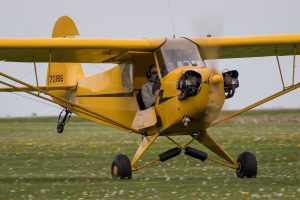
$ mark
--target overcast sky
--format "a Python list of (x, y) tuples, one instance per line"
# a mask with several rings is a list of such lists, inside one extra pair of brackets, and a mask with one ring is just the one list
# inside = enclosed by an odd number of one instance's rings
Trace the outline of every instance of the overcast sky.
[[(54, 23), (61, 15), (67, 15), (74, 19), (82, 37), (95, 37), (142, 38), (171, 37), (174, 31), (173, 29), (167, 0), (111, 0), (107, 1), (95, 0), (53, 0), (49, 1), (33, 0), (20, 1), (14, 0), (0, 0), (0, 37), (50, 37)], [(171, 6), (171, 12), (173, 17), (176, 37), (185, 36), (201, 37), (207, 34), (231, 36), (291, 33), (300, 33), (300, 27), (299, 23), (300, 15), (299, 9), (300, 2), (296, 0), (279, 1), (265, 0), (243, 1), (239, 0), (212, 0), (208, 1), (196, 0), (170, 0)], [(217, 61), (218, 69), (237, 69), (240, 73), (240, 86), (237, 90), (234, 98), (226, 101), (225, 109), (237, 109), (241, 108), (281, 90), (282, 88), (275, 57), (269, 58), (236, 59)], [(29, 116), (33, 113), (40, 115), (58, 115), (60, 108), (42, 104), (11, 93), (0, 93), (0, 117), (15, 116)], [(8, 63), (0, 62), (0, 71), (4, 72), (31, 83), (34, 83), (33, 64), (15, 63)], [(290, 94), (273, 101), (258, 108), (300, 108), (300, 90), (296, 90)], [(281, 59), (285, 81), (288, 86), (291, 82), (292, 57), (285, 57)], [(99, 72), (108, 67), (100, 65), (92, 64), (85, 67), (86, 74)], [(38, 69), (40, 85), (45, 85), (46, 64), (38, 64)], [(297, 58), (296, 81), (300, 82), (300, 59)]]

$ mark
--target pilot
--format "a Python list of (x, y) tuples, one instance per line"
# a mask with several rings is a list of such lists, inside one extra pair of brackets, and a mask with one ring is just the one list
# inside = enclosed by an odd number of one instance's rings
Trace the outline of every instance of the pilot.
[(159, 94), (160, 85), (160, 81), (158, 75), (157, 66), (155, 65), (151, 65), (147, 70), (146, 75), (148, 79), (148, 82), (145, 83), (142, 88), (141, 93), (143, 101), (144, 104), (146, 108), (148, 108), (155, 105), (156, 100)]

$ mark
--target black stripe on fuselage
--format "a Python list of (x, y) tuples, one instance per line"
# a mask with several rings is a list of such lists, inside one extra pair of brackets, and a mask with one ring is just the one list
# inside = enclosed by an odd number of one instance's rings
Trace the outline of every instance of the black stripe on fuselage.
[(75, 97), (132, 97), (134, 96), (133, 92), (128, 92), (130, 93), (118, 93), (102, 94), (98, 94), (82, 95), (78, 95)]
[(157, 104), (160, 104), (174, 97), (175, 96), (167, 97), (163, 97), (164, 91), (165, 90), (160, 90), (159, 93), (159, 103)]

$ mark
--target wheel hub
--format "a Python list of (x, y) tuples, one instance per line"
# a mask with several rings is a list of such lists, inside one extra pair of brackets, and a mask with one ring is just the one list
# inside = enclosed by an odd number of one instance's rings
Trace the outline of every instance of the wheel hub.
[(116, 178), (118, 175), (118, 169), (116, 165), (114, 165), (113, 169), (113, 173)]

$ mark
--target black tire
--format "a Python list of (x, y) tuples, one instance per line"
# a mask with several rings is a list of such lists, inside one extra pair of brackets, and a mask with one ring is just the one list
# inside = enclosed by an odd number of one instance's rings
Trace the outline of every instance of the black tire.
[(238, 156), (237, 160), (238, 164), (239, 162), (240, 168), (236, 170), (237, 177), (242, 178), (246, 177), (249, 178), (255, 178), (257, 174), (257, 162), (256, 158), (252, 153), (248, 152), (244, 152)]
[(111, 172), (112, 178), (117, 179), (115, 178), (124, 179), (131, 179), (132, 175), (131, 163), (129, 159), (126, 155), (120, 154), (116, 156), (112, 162), (111, 168)]
[(57, 128), (57, 133), (62, 133), (64, 130), (64, 123), (58, 123)]

